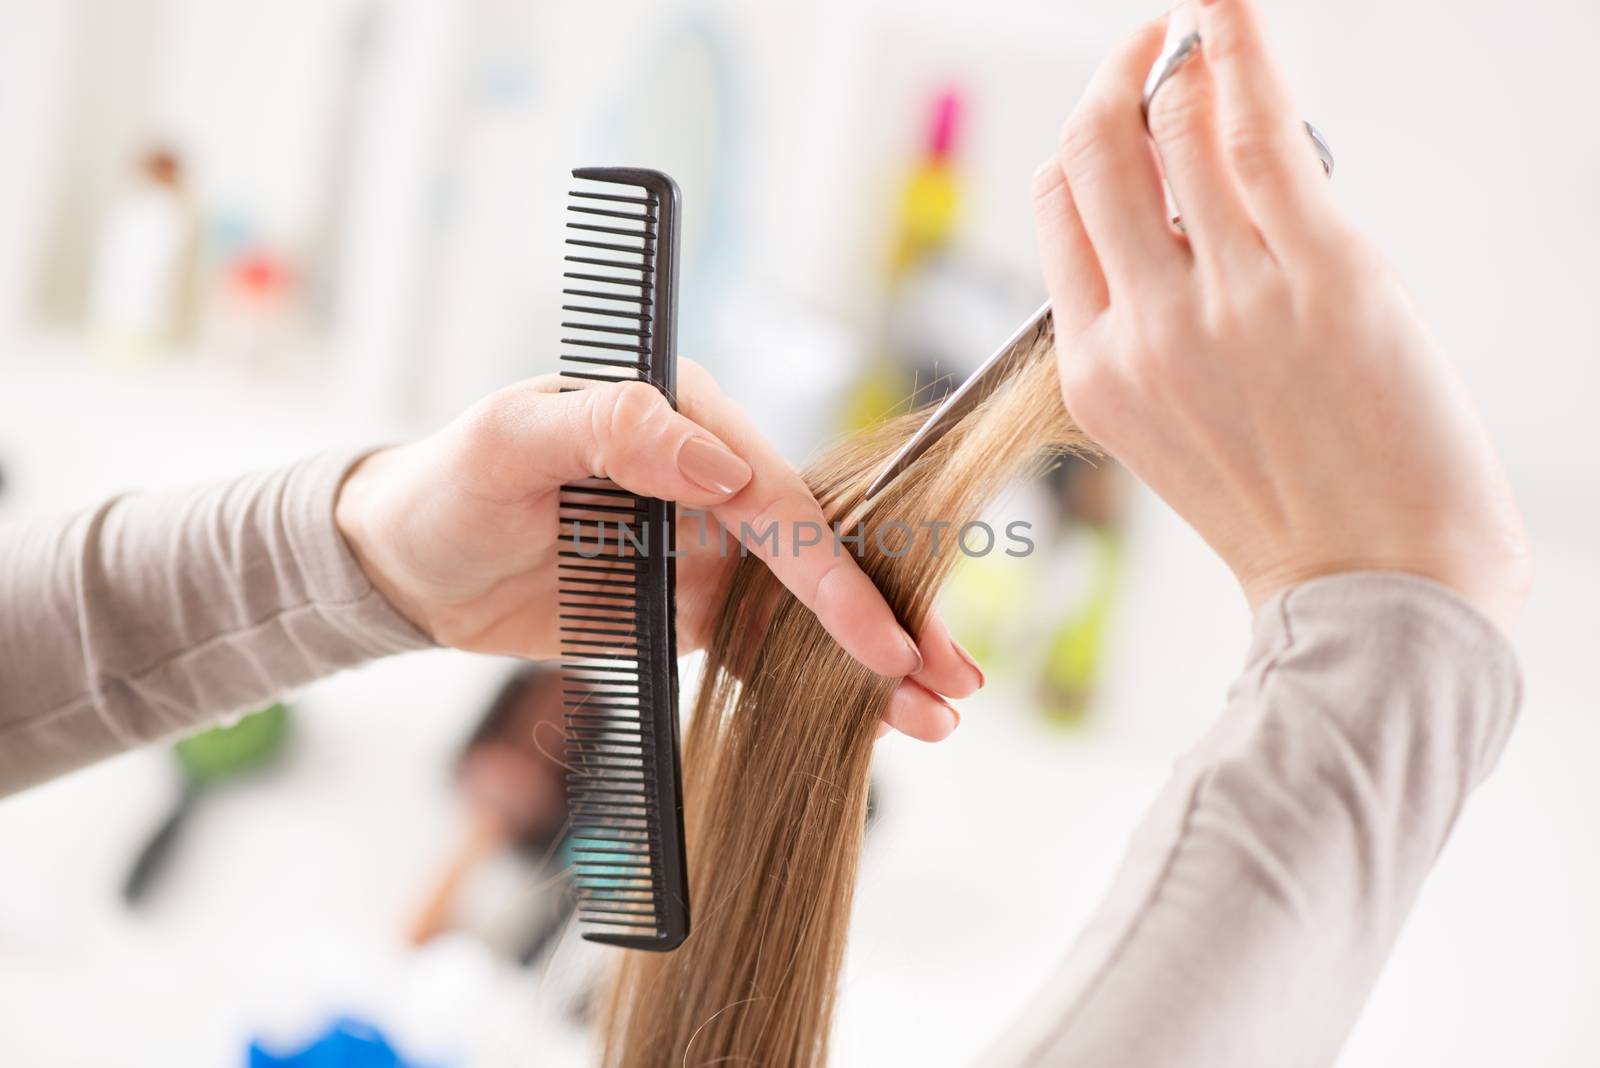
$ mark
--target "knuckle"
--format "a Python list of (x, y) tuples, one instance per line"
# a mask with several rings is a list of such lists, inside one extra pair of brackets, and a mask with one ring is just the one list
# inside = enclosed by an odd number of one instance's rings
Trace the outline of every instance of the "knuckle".
[(1263, 124), (1251, 122), (1235, 125), (1228, 130), (1224, 139), (1225, 151), (1239, 179), (1248, 184), (1259, 184), (1276, 179), (1284, 169), (1285, 153), (1284, 139), (1278, 132)]
[(783, 528), (783, 520), (789, 510), (787, 500), (781, 493), (768, 499), (741, 523), (736, 533), (744, 535), (746, 526), (756, 543), (753, 547), (767, 552), (769, 532), (776, 531), (778, 540), (769, 547), (778, 551), (775, 555), (781, 556), (781, 548), (786, 532)]
[(1313, 329), (1338, 329), (1341, 321), (1352, 322), (1364, 320), (1369, 313), (1385, 317), (1391, 310), (1388, 299), (1403, 289), (1385, 260), (1373, 250), (1364, 250), (1358, 247), (1365, 239), (1352, 230), (1348, 234), (1349, 244), (1342, 245), (1339, 232), (1314, 235), (1316, 253), (1295, 264), (1294, 276), (1284, 281), (1290, 291), (1298, 319)]
[(519, 463), (529, 421), (536, 418), (524, 386), (511, 386), (483, 398), (467, 410), (443, 432), (439, 438), (453, 468), (473, 472), (488, 485), (514, 484), (526, 471)]
[(1248, 332), (1257, 332), (1271, 324), (1281, 323), (1295, 314), (1294, 294), (1286, 278), (1277, 270), (1263, 270), (1255, 272), (1236, 272), (1207, 304), (1203, 317), (1206, 331), (1211, 337), (1221, 339), (1237, 338)]
[(1128, 321), (1130, 355), (1133, 360), (1157, 368), (1164, 366), (1174, 353), (1180, 353), (1193, 342), (1199, 324), (1187, 301), (1170, 301), (1165, 304), (1146, 308)]
[(1034, 172), (1031, 183), (1031, 195), (1033, 203), (1038, 207), (1048, 205), (1065, 182), (1065, 177), (1058, 162), (1054, 159), (1049, 159)]
[(1197, 338), (1204, 325), (1184, 304), (1145, 310), (1138, 315), (1121, 320), (1114, 329), (1117, 363), (1134, 390), (1144, 396), (1160, 396), (1188, 381), (1196, 372), (1193, 356)]
[(1094, 395), (1101, 386), (1105, 374), (1103, 362), (1095, 358), (1089, 352), (1080, 352), (1058, 362), (1058, 370), (1063, 396), (1076, 415), (1079, 406), (1092, 405)]
[(1063, 399), (1070, 416), (1083, 432), (1094, 440), (1101, 440), (1101, 433), (1106, 421), (1102, 416), (1110, 407), (1115, 378), (1111, 362), (1091, 349), (1084, 349), (1058, 362), (1058, 372)]
[(591, 470), (602, 471), (615, 445), (646, 438), (670, 411), (665, 399), (654, 387), (642, 382), (631, 382), (584, 391), (590, 420)]
[(1210, 338), (1225, 340), (1238, 338), (1254, 321), (1253, 300), (1246, 295), (1231, 292), (1208, 301), (1203, 317), (1206, 335)]
[(767, 499), (753, 512), (747, 522), (754, 528), (759, 529), (776, 521), (784, 506), (783, 497), (775, 496)]
[(1145, 389), (1158, 391), (1183, 376), (1186, 364), (1182, 347), (1167, 341), (1154, 341), (1133, 347), (1127, 360), (1131, 373)]
[(1152, 100), (1148, 114), (1148, 124), (1151, 135), (1157, 143), (1165, 147), (1186, 146), (1209, 128), (1213, 111), (1211, 94), (1199, 79), (1189, 76), (1189, 72), (1179, 72)]
[(1058, 144), (1060, 165), (1068, 177), (1086, 173), (1094, 169), (1102, 155), (1102, 147), (1113, 126), (1113, 117), (1110, 107), (1097, 101), (1085, 101), (1066, 122), (1059, 135)]
[(1383, 254), (1364, 233), (1346, 219), (1336, 216), (1317, 220), (1319, 226), (1313, 233), (1319, 238), (1318, 249), (1321, 253), (1308, 269), (1319, 274), (1320, 279), (1347, 290), (1355, 288), (1372, 288), (1369, 281), (1374, 277), (1393, 282), (1392, 270)]
[(610, 429), (614, 437), (624, 433), (634, 433), (650, 429), (661, 421), (668, 411), (668, 406), (664, 396), (654, 387), (643, 382), (631, 382), (615, 387), (613, 395)]
[(465, 447), (475, 454), (492, 455), (511, 438), (515, 406), (514, 387), (509, 387), (484, 397), (465, 412), (461, 419), (460, 438)]

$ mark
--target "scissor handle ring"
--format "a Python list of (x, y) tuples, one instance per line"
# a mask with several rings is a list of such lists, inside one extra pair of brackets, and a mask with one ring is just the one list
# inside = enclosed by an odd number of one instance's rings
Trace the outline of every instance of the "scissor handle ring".
[[(1191, 32), (1178, 40), (1160, 56), (1147, 77), (1142, 100), (1142, 110), (1147, 126), (1150, 106), (1158, 91), (1201, 47), (1201, 38), (1199, 32)], [(1334, 156), (1326, 139), (1310, 122), (1302, 122), (1327, 177), (1331, 177), (1334, 167)]]

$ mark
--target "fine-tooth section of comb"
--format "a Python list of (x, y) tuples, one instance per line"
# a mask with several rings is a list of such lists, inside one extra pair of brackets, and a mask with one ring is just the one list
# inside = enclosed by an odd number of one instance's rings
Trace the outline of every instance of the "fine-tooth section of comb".
[[(608, 481), (592, 480), (564, 486), (560, 495), (559, 612), (563, 668), (571, 686), (564, 691), (571, 826), (569, 845), (578, 912), (585, 939), (632, 948), (670, 951), (688, 937), (689, 915), (678, 734), (673, 541), (676, 510), (671, 503), (637, 496)], [(599, 383), (642, 381), (659, 388), (674, 405), (679, 192), (671, 178), (655, 170), (581, 167), (568, 206), (561, 354), (564, 389), (590, 388)]]

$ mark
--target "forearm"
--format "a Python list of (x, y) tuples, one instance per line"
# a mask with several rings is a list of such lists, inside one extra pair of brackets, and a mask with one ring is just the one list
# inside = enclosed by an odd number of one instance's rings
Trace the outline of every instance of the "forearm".
[(0, 796), (111, 754), (263, 703), (284, 691), (365, 660), (430, 644), (370, 585), (334, 526), (333, 503), (353, 455), (324, 455), (284, 469), (185, 492), (120, 497), (63, 521), (26, 523), (0, 528)]
[(1274, 597), (1259, 613), (1248, 668), (1232, 689), (1226, 714), (1178, 770), (1139, 829), (1110, 894), (1056, 979), (994, 1058), (996, 1064), (1117, 1065), (1123, 1068), (1226, 1065), (1235, 1068), (1327, 1065), (1335, 1059), (1465, 798), (1495, 764), (1520, 702), (1519, 674), (1509, 645), (1487, 620), (1441, 586), (1405, 576), (1369, 572), (1317, 580)]

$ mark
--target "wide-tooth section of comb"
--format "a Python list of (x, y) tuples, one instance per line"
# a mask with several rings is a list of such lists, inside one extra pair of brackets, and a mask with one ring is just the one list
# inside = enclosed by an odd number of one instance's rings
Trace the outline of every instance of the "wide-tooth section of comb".
[[(633, 948), (669, 950), (688, 936), (689, 916), (678, 738), (673, 540), (676, 509), (668, 502), (638, 497), (606, 480), (565, 485), (560, 493), (559, 616), (565, 687), (571, 865), (585, 939)], [(572, 172), (581, 183), (569, 200), (561, 344), (564, 390), (625, 381), (649, 382), (674, 401), (678, 191), (671, 179), (657, 171), (587, 167)]]

